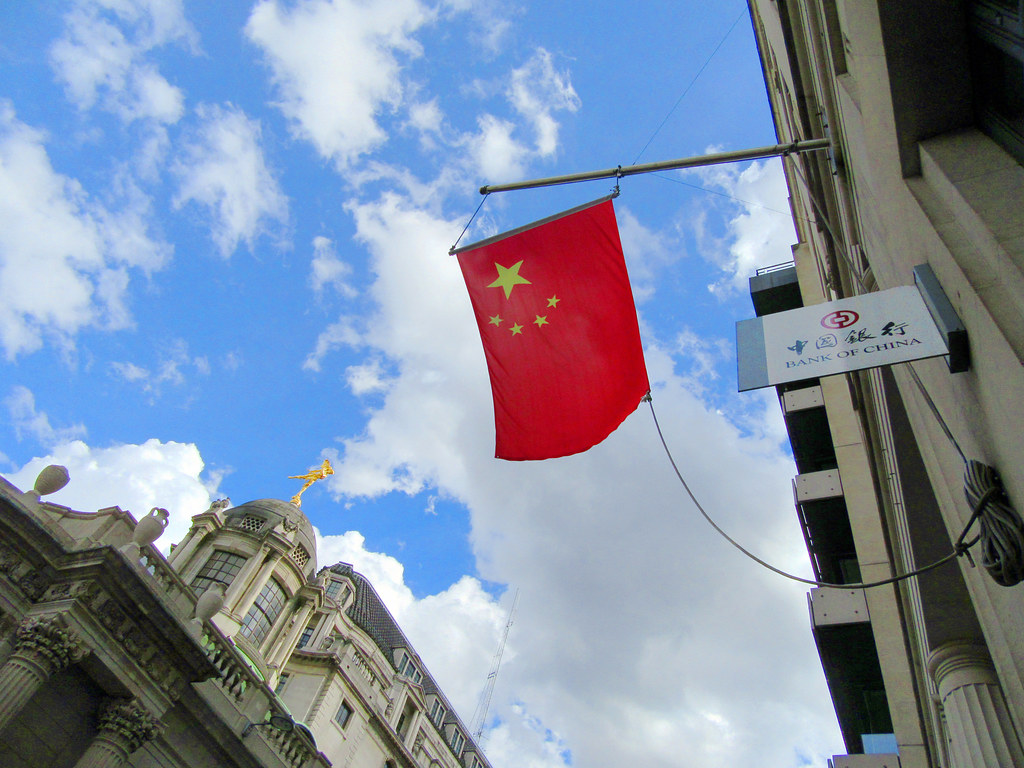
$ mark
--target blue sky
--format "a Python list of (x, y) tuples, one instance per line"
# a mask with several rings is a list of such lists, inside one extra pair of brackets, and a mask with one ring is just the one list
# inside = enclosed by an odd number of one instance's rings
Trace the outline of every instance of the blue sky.
[[(493, 459), (493, 419), (482, 351), (457, 263), (447, 252), (479, 204), (479, 185), (775, 143), (745, 2), (538, 3), (491, 0), (182, 3), (178, 0), (72, 0), (10, 4), (0, 14), (0, 448), (0, 472), (23, 488), (50, 460), (68, 465), (73, 482), (53, 500), (82, 510), (118, 505), (139, 516), (156, 504), (172, 510), (168, 545), (212, 499), (290, 498), (300, 484), (288, 478), (331, 458), (337, 474), (305, 493), (302, 506), (320, 532), (320, 565), (346, 559), (374, 581), (465, 718), (472, 716), (515, 586), (521, 589), (520, 609), (495, 695), (487, 752), (496, 766), (702, 765), (791, 764), (795, 753), (821, 756), (842, 751), (811, 640), (802, 590), (765, 575), (714, 538), (675, 485), (645, 407), (590, 453), (548, 462), (506, 464)], [(749, 547), (787, 568), (807, 570), (788, 488), (792, 473), (777, 407), (770, 393), (735, 394), (734, 321), (752, 315), (745, 281), (758, 266), (787, 261), (793, 237), (779, 164), (755, 163), (624, 179), (616, 206), (659, 417), (699, 496)], [(612, 185), (605, 181), (489, 196), (462, 242), (469, 242), (602, 196)]]

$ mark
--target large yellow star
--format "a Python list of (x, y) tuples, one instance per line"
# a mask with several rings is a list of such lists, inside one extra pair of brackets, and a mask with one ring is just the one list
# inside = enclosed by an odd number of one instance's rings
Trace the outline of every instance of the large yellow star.
[(507, 300), (509, 298), (514, 286), (520, 284), (531, 284), (530, 281), (519, 275), (519, 270), (523, 263), (522, 259), (511, 267), (505, 267), (495, 262), (499, 277), (487, 287), (499, 287), (503, 289)]

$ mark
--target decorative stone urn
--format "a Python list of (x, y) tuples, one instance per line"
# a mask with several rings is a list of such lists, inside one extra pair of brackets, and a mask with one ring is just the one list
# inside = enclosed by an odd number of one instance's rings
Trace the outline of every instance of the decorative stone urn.
[(34, 492), (40, 496), (52, 494), (64, 488), (68, 483), (70, 478), (69, 473), (66, 467), (59, 465), (49, 465), (42, 470), (37, 477), (34, 486)]
[(219, 582), (215, 582), (202, 593), (197, 601), (194, 616), (191, 623), (193, 635), (198, 639), (202, 638), (204, 624), (212, 619), (222, 608), (224, 604), (225, 586)]
[(154, 507), (147, 516), (143, 517), (136, 525), (130, 542), (121, 547), (121, 551), (135, 562), (139, 559), (143, 547), (151, 545), (163, 532), (167, 528), (169, 513), (166, 509)]
[(22, 494), (23, 499), (32, 505), (38, 504), (42, 496), (53, 494), (65, 487), (70, 480), (67, 468), (59, 465), (48, 465), (38, 475), (35, 481), (34, 488)]

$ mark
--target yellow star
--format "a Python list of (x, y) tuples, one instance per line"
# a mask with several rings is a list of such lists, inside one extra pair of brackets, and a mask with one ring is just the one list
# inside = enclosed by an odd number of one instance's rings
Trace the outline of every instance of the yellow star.
[(499, 326), (503, 320), (500, 315), (496, 315), (489, 318), (489, 323), (494, 325)]
[(544, 325), (549, 324), (545, 316), (541, 316), (537, 315), (535, 320), (533, 322), (540, 327)]
[(547, 307), (555, 308), (557, 304), (561, 300), (556, 295), (546, 300), (548, 301)]
[(517, 335), (522, 333), (523, 326), (517, 323), (510, 328), (512, 335)]
[(531, 284), (530, 281), (524, 278), (519, 275), (519, 270), (523, 263), (521, 260), (511, 267), (505, 267), (499, 264), (495, 263), (499, 277), (487, 287), (499, 287), (503, 289), (507, 300), (509, 298), (514, 286), (520, 284)]

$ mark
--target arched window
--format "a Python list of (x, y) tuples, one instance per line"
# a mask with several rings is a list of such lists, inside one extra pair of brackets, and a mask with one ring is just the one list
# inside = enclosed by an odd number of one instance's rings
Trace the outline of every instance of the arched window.
[(191, 587), (198, 594), (205, 592), (212, 584), (219, 583), (228, 587), (246, 561), (246, 557), (223, 550), (215, 550), (192, 581)]
[(263, 588), (245, 617), (240, 631), (242, 635), (258, 646), (265, 639), (275, 621), (279, 615), (287, 598), (285, 590), (276, 579), (271, 578)]

